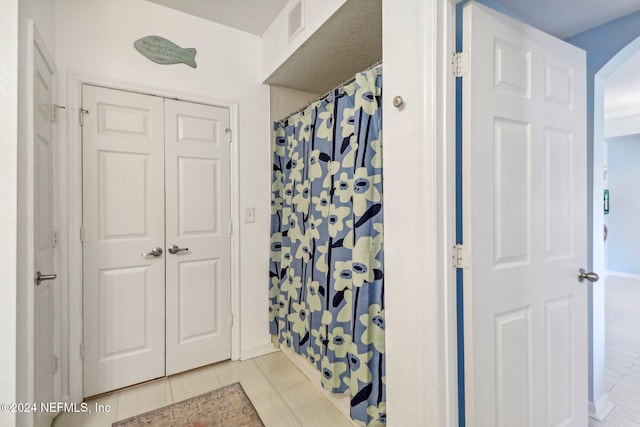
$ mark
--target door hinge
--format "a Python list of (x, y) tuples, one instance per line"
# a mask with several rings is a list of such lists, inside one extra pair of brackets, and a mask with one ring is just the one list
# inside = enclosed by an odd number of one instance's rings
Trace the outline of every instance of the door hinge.
[(53, 230), (52, 233), (52, 246), (53, 248), (57, 247), (59, 239), (59, 234), (57, 230)]
[(470, 268), (470, 256), (469, 249), (463, 245), (458, 244), (453, 247), (453, 257), (452, 255), (453, 263), (453, 268), (460, 269), (466, 269)]
[(85, 114), (89, 114), (89, 111), (85, 109), (81, 108), (79, 110), (79, 120), (80, 126), (83, 126), (84, 122), (84, 116)]
[(53, 357), (52, 372), (53, 374), (57, 373), (57, 372), (59, 368), (59, 361), (58, 357), (54, 355)]
[(85, 350), (84, 341), (82, 341), (80, 345), (80, 358), (83, 359), (85, 358)]
[(57, 122), (58, 116), (58, 111), (61, 109), (66, 109), (66, 106), (59, 105), (55, 104), (53, 104), (51, 109), (52, 111), (51, 123), (52, 122)]
[(229, 327), (232, 327), (233, 325), (233, 314), (230, 314), (229, 317)]
[(83, 242), (84, 242), (84, 228), (82, 225), (80, 228), (80, 241)]
[(462, 77), (469, 73), (470, 69), (470, 54), (467, 50), (466, 52), (457, 52), (453, 53), (452, 58), (452, 71), (455, 77)]
[(225, 132), (229, 134), (229, 141), (227, 142), (231, 143), (233, 142), (232, 133), (232, 129), (228, 128), (227, 129), (226, 127)]
[(233, 234), (233, 222), (230, 222), (229, 225), (229, 233), (230, 235)]

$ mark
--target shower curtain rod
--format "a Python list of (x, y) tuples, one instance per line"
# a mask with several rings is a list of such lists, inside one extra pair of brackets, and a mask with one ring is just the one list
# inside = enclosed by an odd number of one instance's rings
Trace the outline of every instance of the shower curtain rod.
[[(277, 122), (283, 124), (286, 120), (294, 115), (299, 113), (307, 108), (311, 105), (331, 95), (334, 90), (341, 88), (355, 81), (356, 77), (355, 75), (349, 79), (344, 81), (339, 85), (320, 96), (316, 99), (310, 102), (301, 108), (289, 114)], [(364, 72), (372, 70), (381, 67), (382, 63), (382, 60), (380, 60), (365, 69)]]

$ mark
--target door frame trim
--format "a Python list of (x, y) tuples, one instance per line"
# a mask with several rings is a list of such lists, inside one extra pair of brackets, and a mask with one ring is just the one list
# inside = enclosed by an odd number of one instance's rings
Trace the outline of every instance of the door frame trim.
[[(210, 97), (158, 87), (152, 87), (94, 76), (79, 74), (70, 71), (67, 80), (67, 92), (68, 106), (66, 161), (67, 165), (66, 183), (62, 183), (67, 192), (67, 197), (63, 204), (68, 222), (68, 245), (67, 260), (69, 279), (69, 293), (66, 302), (69, 315), (69, 387), (70, 401), (80, 401), (84, 398), (83, 381), (83, 361), (80, 354), (80, 348), (83, 338), (83, 326), (82, 295), (83, 289), (82, 270), (83, 266), (82, 247), (79, 234), (82, 223), (82, 129), (79, 123), (79, 112), (82, 105), (82, 85), (87, 84), (112, 89), (139, 93), (220, 107), (229, 109), (231, 134), (230, 160), (231, 182), (231, 220), (235, 225), (231, 238), (231, 311), (236, 319), (240, 319), (240, 224), (240, 183), (238, 135), (239, 123), (239, 101)], [(234, 321), (231, 327), (231, 360), (240, 360), (240, 321)]]

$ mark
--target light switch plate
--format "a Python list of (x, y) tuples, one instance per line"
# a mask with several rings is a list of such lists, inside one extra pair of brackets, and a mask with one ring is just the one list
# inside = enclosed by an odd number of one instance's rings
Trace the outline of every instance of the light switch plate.
[(255, 222), (255, 208), (246, 208), (245, 211), (245, 215), (244, 222), (247, 223), (251, 223)]

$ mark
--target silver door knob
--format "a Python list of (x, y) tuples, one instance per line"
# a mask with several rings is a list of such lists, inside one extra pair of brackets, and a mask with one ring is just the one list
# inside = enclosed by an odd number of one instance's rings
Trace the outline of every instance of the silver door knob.
[(163, 251), (161, 247), (154, 247), (150, 252), (142, 253), (142, 256), (147, 257), (147, 256), (151, 256), (158, 257), (162, 255)]
[(599, 278), (598, 274), (591, 272), (587, 273), (585, 269), (580, 269), (578, 274), (578, 278), (580, 282), (582, 282), (586, 279), (590, 282), (596, 282), (600, 279)]
[(39, 271), (37, 271), (36, 276), (36, 285), (40, 285), (42, 281), (48, 280), (52, 280), (56, 279), (57, 275), (58, 274), (43, 274)]
[(189, 248), (181, 248), (174, 244), (168, 248), (168, 252), (172, 254), (176, 254), (180, 252), (184, 252), (189, 250)]

